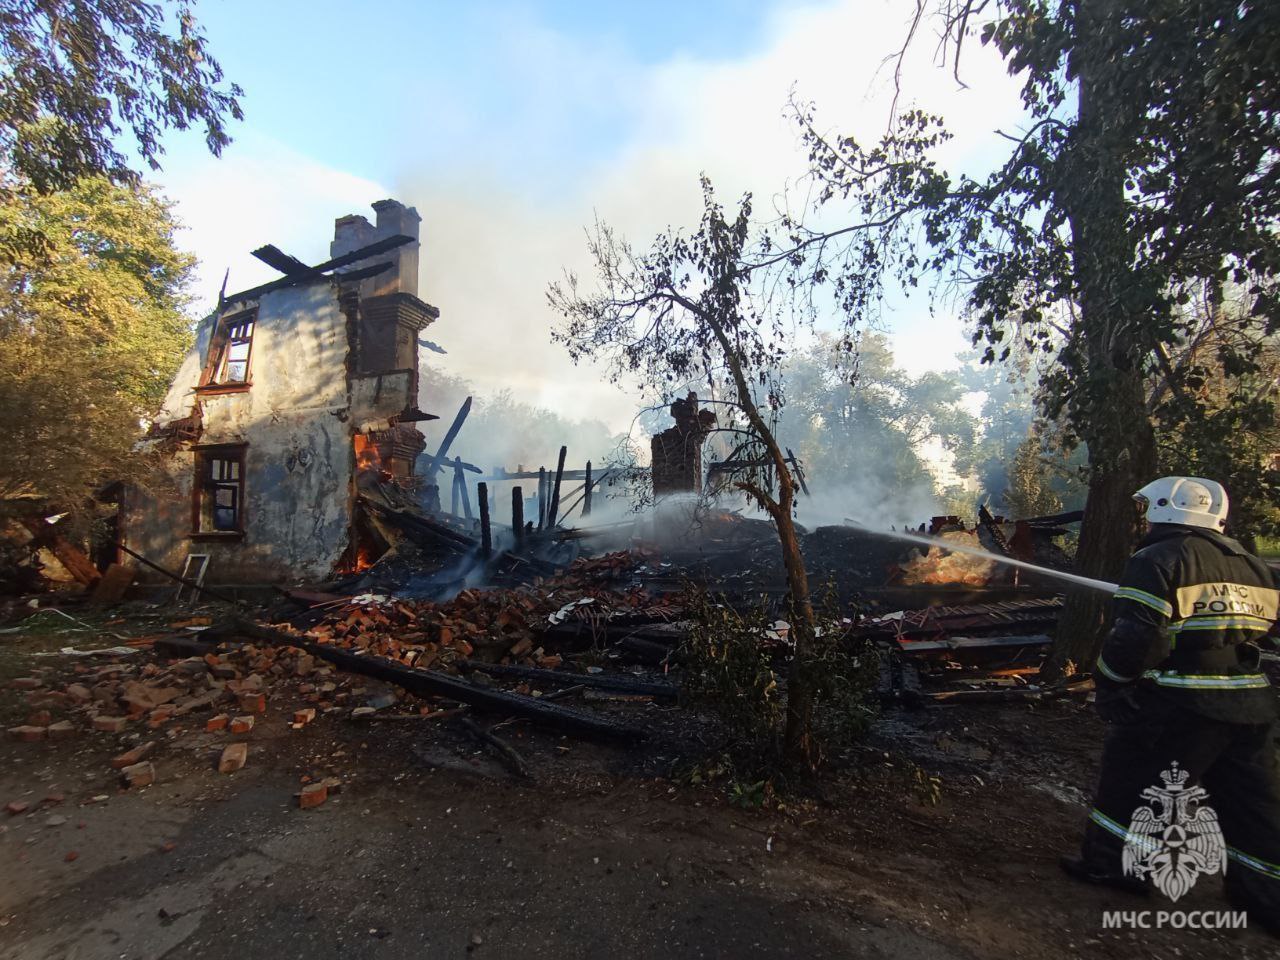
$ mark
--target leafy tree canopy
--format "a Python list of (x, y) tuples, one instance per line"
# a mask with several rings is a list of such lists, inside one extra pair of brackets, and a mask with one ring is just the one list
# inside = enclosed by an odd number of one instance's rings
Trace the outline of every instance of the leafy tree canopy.
[(154, 170), (163, 152), (160, 137), (167, 128), (203, 127), (206, 146), (216, 155), (230, 142), (226, 127), (227, 118), (242, 119), (239, 86), (225, 83), (220, 65), (209, 54), (188, 0), (165, 4), (128, 0), (0, 0), (0, 153), (8, 177), (29, 183), (41, 192), (71, 188), (83, 176), (105, 175), (117, 181), (134, 176), (120, 138), (128, 135), (142, 160)]
[(48, 194), (0, 193), (0, 221), (12, 228), (36, 231), (46, 239), (47, 256), (38, 264), (24, 267), (0, 261), (0, 448), (0, 492), (33, 491), (70, 509), (82, 505), (101, 484), (118, 479), (146, 479), (146, 462), (132, 452), (143, 419), (156, 409), (190, 340), (185, 291), (195, 261), (174, 246), (175, 223), (168, 205), (142, 184), (115, 184), (102, 177), (82, 180), (72, 189)]

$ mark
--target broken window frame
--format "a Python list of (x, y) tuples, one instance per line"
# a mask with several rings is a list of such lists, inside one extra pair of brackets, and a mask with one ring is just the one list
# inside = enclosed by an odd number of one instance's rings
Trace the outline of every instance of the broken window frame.
[[(257, 323), (257, 308), (226, 316), (219, 320), (210, 343), (209, 356), (196, 392), (205, 394), (243, 392), (252, 387), (252, 370), (253, 344)], [(232, 379), (228, 379), (228, 370), (232, 365), (244, 367), (242, 375)], [(232, 358), (235, 351), (244, 355)]]
[(192, 532), (190, 536), (192, 540), (235, 539), (243, 537), (245, 532), (245, 466), (247, 443), (200, 446), (194, 448), (194, 477), (192, 503)]

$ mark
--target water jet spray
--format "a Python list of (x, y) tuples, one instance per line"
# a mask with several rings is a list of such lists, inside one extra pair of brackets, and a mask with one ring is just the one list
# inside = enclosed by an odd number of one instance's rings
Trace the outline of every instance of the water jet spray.
[(991, 552), (984, 549), (918, 533), (877, 530), (861, 526), (846, 518), (846, 525), (871, 535), (915, 543), (982, 558), (1001, 564), (1027, 570), (1080, 586), (1113, 595), (1119, 588), (1118, 584), (1091, 578), (1042, 566)]

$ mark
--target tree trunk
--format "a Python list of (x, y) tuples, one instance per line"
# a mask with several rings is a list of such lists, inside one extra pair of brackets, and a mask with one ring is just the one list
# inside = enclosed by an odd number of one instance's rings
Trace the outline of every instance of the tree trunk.
[(778, 514), (774, 518), (780, 543), (790, 596), (790, 618), (793, 654), (788, 673), (787, 696), (787, 717), (783, 746), (784, 758), (796, 767), (811, 769), (815, 767), (819, 758), (812, 736), (814, 701), (814, 669), (815, 619), (805, 566), (791, 510), (795, 483), (785, 470), (779, 477), (781, 490)]
[[(1094, 464), (1074, 570), (1085, 576), (1114, 582), (1118, 580), (1135, 541), (1138, 511), (1131, 495), (1150, 478), (1131, 469), (1107, 469), (1103, 464)], [(1091, 672), (1104, 635), (1110, 599), (1098, 591), (1069, 587), (1052, 650), (1042, 670), (1047, 679), (1056, 679), (1074, 672)]]
[[(1109, 45), (1116, 32), (1121, 14), (1116, 0), (1080, 0), (1072, 65), (1078, 77), (1078, 116), (1059, 189), (1070, 225), (1079, 316), (1072, 341), (1065, 347), (1073, 362), (1073, 384), (1066, 404), (1072, 422), (1088, 445), (1090, 482), (1076, 563), (1076, 572), (1095, 578), (1117, 581), (1136, 538), (1139, 516), (1131, 496), (1152, 477), (1156, 462), (1154, 431), (1148, 415), (1143, 369), (1153, 346), (1134, 334), (1145, 329), (1142, 312), (1151, 308), (1138, 291), (1130, 269), (1135, 250), (1126, 226), (1125, 161), (1128, 144), (1117, 141), (1112, 131), (1125, 125), (1112, 122), (1119, 113), (1134, 109), (1132, 104), (1117, 102), (1107, 76), (1119, 69)], [(1089, 590), (1069, 591), (1052, 650), (1043, 670), (1049, 680), (1061, 676), (1070, 666), (1091, 671), (1102, 640), (1108, 603), (1105, 596)]]
[[(777, 474), (779, 493), (776, 502), (764, 491), (744, 485), (769, 511), (778, 533), (792, 606), (789, 612), (793, 647), (787, 682), (787, 718), (783, 741), (783, 760), (795, 767), (813, 770), (819, 758), (812, 736), (815, 677), (814, 654), (816, 627), (806, 570), (792, 514), (796, 486), (782, 449), (756, 406), (736, 349), (715, 317), (702, 313), (721, 347), (733, 382), (738, 404), (760, 442), (765, 446)], [(685, 305), (696, 311), (697, 307), (685, 301)]]

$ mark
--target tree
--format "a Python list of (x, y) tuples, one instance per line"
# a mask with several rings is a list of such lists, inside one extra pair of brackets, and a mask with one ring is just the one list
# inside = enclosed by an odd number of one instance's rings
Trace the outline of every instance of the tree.
[(164, 4), (125, 0), (0, 0), (0, 149), (7, 178), (32, 185), (39, 192), (70, 189), (81, 177), (105, 175), (116, 181), (134, 177), (119, 137), (128, 134), (140, 158), (154, 170), (163, 152), (160, 137), (164, 129), (203, 126), (206, 145), (215, 156), (231, 141), (226, 130), (226, 118), (242, 119), (239, 86), (224, 85), (221, 67), (209, 54), (188, 0)]
[[(935, 481), (923, 455), (927, 443), (952, 453), (958, 472), (967, 472), (977, 429), (973, 416), (960, 405), (963, 387), (951, 374), (929, 373), (913, 378), (896, 364), (887, 336), (865, 332), (859, 339), (855, 363), (830, 333), (820, 333), (805, 350), (790, 358), (785, 369), (787, 407), (778, 427), (782, 441), (800, 454), (817, 500), (842, 498), (844, 511), (866, 518), (880, 497), (906, 510), (933, 500)], [(928, 514), (921, 512), (895, 517), (894, 522), (918, 522)], [(974, 509), (971, 496), (966, 513)], [(910, 503), (912, 490), (920, 494)]]
[(1062, 503), (1052, 490), (1048, 480), (1048, 471), (1044, 462), (1039, 432), (1033, 430), (1018, 447), (1010, 465), (1008, 485), (1003, 494), (1003, 504), (1014, 518), (1027, 518), (1052, 514), (1061, 509)]
[(1228, 289), (1221, 300), (1197, 295), (1183, 308), (1187, 318), (1184, 336), (1161, 355), (1162, 362), (1149, 378), (1148, 407), (1157, 426), (1158, 456), (1162, 473), (1212, 477), (1225, 484), (1231, 497), (1228, 531), (1250, 544), (1260, 535), (1273, 535), (1280, 527), (1280, 471), (1275, 470), (1275, 457), (1280, 451), (1280, 424), (1277, 420), (1276, 388), (1280, 381), (1280, 338), (1267, 331), (1265, 321), (1251, 315), (1236, 293)]
[(0, 261), (0, 448), (0, 492), (34, 491), (74, 512), (86, 506), (96, 489), (110, 480), (146, 480), (146, 458), (133, 453), (142, 419), (155, 411), (190, 340), (185, 291), (195, 261), (174, 247), (175, 224), (169, 206), (147, 187), (95, 178), (80, 181), (73, 189), (46, 194), (0, 194), (0, 220), (45, 237), (47, 256), (28, 268)]
[[(1041, 412), (1088, 448), (1089, 494), (1076, 563), (1085, 575), (1115, 581), (1134, 542), (1138, 519), (1130, 495), (1157, 472), (1156, 428), (1147, 406), (1147, 377), (1188, 330), (1181, 306), (1204, 284), (1219, 290), (1230, 281), (1242, 289), (1250, 317), (1272, 330), (1280, 323), (1279, 179), (1274, 168), (1280, 147), (1280, 6), (1262, 0), (945, 0), (938, 7), (945, 51), (956, 68), (963, 42), (978, 33), (1021, 79), (1027, 127), (1014, 136), (1005, 161), (989, 177), (948, 176), (932, 158), (946, 134), (937, 118), (905, 110), (881, 143), (867, 149), (852, 138), (828, 138), (818, 131), (811, 108), (796, 110), (823, 206), (844, 204), (854, 215), (841, 229), (807, 228), (799, 216), (784, 219), (782, 236), (757, 263), (786, 263), (798, 283), (832, 284), (843, 309), (863, 313), (875, 306), (886, 276), (911, 286), (927, 278), (945, 278), (962, 287), (987, 362), (1005, 358), (1015, 337), (1031, 350), (1055, 352), (1057, 361), (1041, 389)], [(1069, 598), (1047, 670), (1092, 662), (1101, 638), (1103, 595), (1076, 591)], [(917, 25), (931, 6), (920, 2)]]
[(812, 767), (818, 758), (813, 740), (815, 615), (793, 514), (797, 485), (770, 422), (784, 402), (779, 377), (795, 332), (785, 313), (754, 288), (744, 255), (751, 238), (749, 194), (743, 199), (735, 216), (729, 220), (716, 200), (709, 180), (702, 178), (704, 206), (700, 227), (691, 236), (672, 231), (659, 236), (648, 254), (639, 254), (606, 226), (598, 224), (590, 243), (600, 286), (594, 293), (580, 293), (575, 276), (551, 287), (548, 301), (565, 319), (553, 335), (575, 361), (587, 357), (604, 360), (614, 381), (632, 376), (660, 394), (696, 379), (721, 384), (720, 399), (738, 412), (751, 443), (746, 455), (766, 460), (777, 487), (776, 495), (755, 475), (741, 475), (735, 485), (769, 514), (775, 526), (788, 581), (793, 648), (789, 670), (784, 756), (797, 765)]

